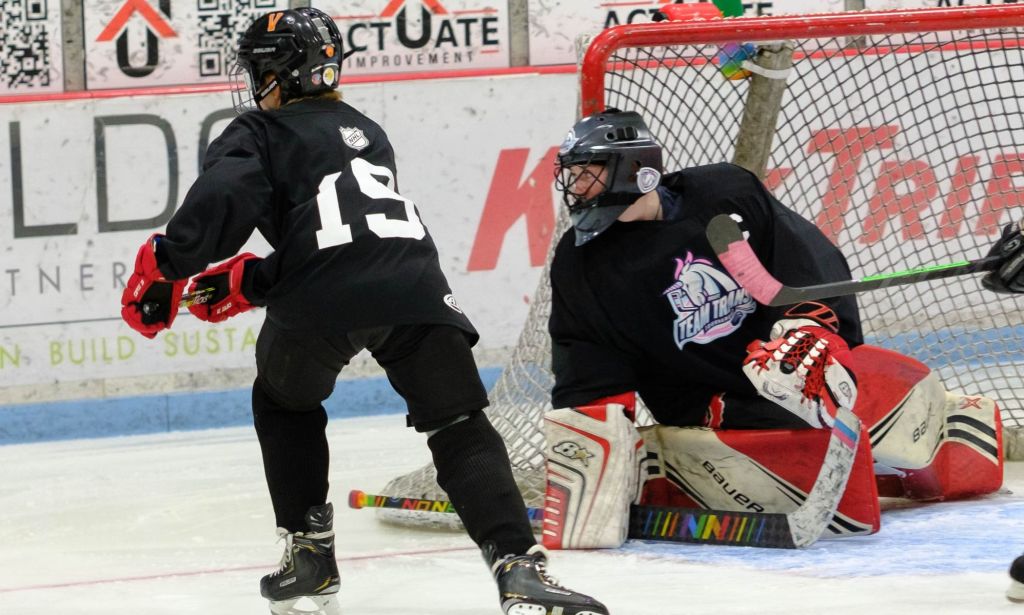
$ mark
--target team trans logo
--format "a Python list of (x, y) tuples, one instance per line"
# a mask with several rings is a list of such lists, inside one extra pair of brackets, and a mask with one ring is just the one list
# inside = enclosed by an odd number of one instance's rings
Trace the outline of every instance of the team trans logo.
[(685, 259), (676, 259), (675, 282), (663, 292), (677, 315), (674, 325), (674, 340), (680, 349), (688, 342), (705, 344), (731, 333), (739, 327), (746, 316), (754, 311), (756, 306), (748, 292), (740, 287), (726, 274), (715, 268), (710, 261), (694, 257), (688, 251)]

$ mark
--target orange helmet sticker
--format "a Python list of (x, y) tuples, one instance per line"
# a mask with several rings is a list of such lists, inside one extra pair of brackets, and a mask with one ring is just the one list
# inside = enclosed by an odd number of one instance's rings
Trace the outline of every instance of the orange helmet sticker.
[(275, 31), (277, 23), (279, 22), (283, 15), (282, 11), (281, 12), (273, 13), (268, 16), (268, 20), (267, 31), (271, 32)]

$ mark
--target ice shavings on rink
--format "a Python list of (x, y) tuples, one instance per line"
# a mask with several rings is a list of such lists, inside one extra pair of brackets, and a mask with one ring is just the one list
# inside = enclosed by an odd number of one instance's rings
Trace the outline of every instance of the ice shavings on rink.
[[(268, 614), (257, 587), (260, 576), (276, 568), (280, 554), (253, 429), (231, 428), (205, 431), (0, 446), (0, 545), (0, 615), (139, 615)], [(1009, 464), (1005, 493), (967, 502), (891, 507), (883, 512), (881, 533), (867, 537), (822, 541), (801, 551), (631, 542), (621, 549), (555, 552), (550, 572), (566, 584), (594, 594), (617, 615), (732, 615), (736, 614), (925, 615), (1024, 614), (1004, 598), (1009, 562), (1024, 549), (1024, 493), (1024, 463)], [(422, 435), (404, 428), (402, 415), (334, 420), (327, 429), (332, 453), (331, 496), (336, 505), (337, 548), (342, 580), (340, 603), (344, 615), (500, 615), (494, 585), (477, 551), (463, 534), (392, 527), (378, 522), (372, 511), (347, 509), (345, 496), (351, 488), (373, 491), (398, 474), (421, 466), (429, 457)]]

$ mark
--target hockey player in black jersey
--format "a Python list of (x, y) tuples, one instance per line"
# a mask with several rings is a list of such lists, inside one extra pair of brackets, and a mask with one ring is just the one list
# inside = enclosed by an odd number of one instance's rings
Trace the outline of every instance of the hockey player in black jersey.
[[(558, 586), (546, 573), (546, 553), (536, 544), (521, 496), (514, 483), (504, 443), (481, 410), (489, 403), (470, 349), (479, 335), (455, 301), (440, 267), (437, 250), (413, 202), (399, 193), (393, 149), (383, 128), (341, 100), (337, 91), (343, 39), (331, 18), (317, 9), (302, 8), (269, 13), (256, 20), (239, 40), (238, 73), (247, 83), (234, 92), (240, 114), (209, 147), (200, 175), (162, 234), (153, 235), (139, 250), (134, 271), (122, 296), (123, 320), (148, 338), (171, 326), (189, 277), (195, 275), (188, 290), (214, 289), (208, 300), (188, 308), (199, 319), (215, 323), (260, 305), (267, 315), (256, 345), (257, 374), (252, 393), (254, 420), (278, 530), (287, 543), (279, 570), (262, 578), (261, 591), (275, 613), (291, 613), (296, 600), (310, 597), (322, 612), (334, 612), (340, 582), (334, 547), (333, 512), (328, 496), (327, 416), (321, 403), (330, 395), (340, 371), (360, 351), (368, 348), (408, 407), (408, 424), (426, 435), (438, 478), (495, 576), (505, 613), (563, 613), (567, 615), (604, 615), (609, 611), (594, 599)], [(274, 249), (267, 257), (236, 253), (257, 229)]]
[[(581, 119), (570, 131), (557, 154), (556, 183), (574, 226), (559, 239), (550, 269), (552, 304), (549, 328), (552, 340), (553, 408), (544, 421), (548, 447), (548, 500), (543, 543), (550, 548), (616, 546), (626, 536), (628, 505), (656, 472), (677, 488), (688, 505), (733, 510), (792, 511), (776, 480), (794, 493), (801, 479), (812, 483), (817, 469), (799, 456), (786, 457), (793, 429), (820, 428), (824, 439), (839, 406), (854, 408), (867, 427), (886, 419), (895, 429), (861, 441), (874, 441), (874, 450), (864, 454), (863, 516), (848, 514), (836, 531), (858, 533), (878, 529), (878, 508), (869, 455), (893, 468), (891, 487), (907, 497), (939, 499), (991, 491), (1001, 483), (1002, 465), (997, 449), (998, 408), (988, 399), (978, 413), (992, 447), (977, 459), (969, 458), (972, 477), (948, 476), (945, 456), (962, 454), (943, 447), (936, 427), (911, 442), (911, 426), (938, 425), (960, 397), (948, 397), (935, 375), (914, 359), (864, 344), (856, 301), (852, 296), (786, 307), (759, 306), (727, 273), (706, 239), (707, 222), (721, 213), (738, 220), (752, 249), (771, 274), (788, 285), (803, 286), (852, 278), (844, 256), (814, 225), (775, 199), (753, 173), (732, 164), (714, 164), (663, 174), (661, 148), (638, 113), (611, 109)], [(638, 394), (659, 424), (658, 431), (639, 434), (632, 426), (634, 395)], [(736, 446), (751, 442), (750, 429), (774, 430), (768, 453), (740, 454)], [(657, 458), (662, 466), (636, 472), (646, 447), (648, 460)], [(873, 384), (858, 396), (858, 382), (867, 379)], [(894, 409), (904, 398), (911, 400), (896, 415)], [(906, 377), (882, 382), (892, 371)], [(696, 426), (714, 430), (677, 429)]]

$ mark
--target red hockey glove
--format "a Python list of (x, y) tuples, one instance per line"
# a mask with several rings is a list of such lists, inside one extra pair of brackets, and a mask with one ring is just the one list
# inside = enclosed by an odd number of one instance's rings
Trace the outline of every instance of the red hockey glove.
[(177, 315), (179, 304), (186, 280), (167, 280), (158, 268), (155, 252), (157, 242), (162, 235), (154, 234), (139, 248), (133, 272), (122, 294), (122, 318), (132, 328), (151, 340), (159, 331), (169, 328)]
[(213, 289), (207, 300), (200, 303), (195, 303), (189, 306), (188, 310), (199, 319), (210, 322), (220, 322), (254, 307), (242, 294), (242, 282), (247, 262), (263, 260), (250, 253), (243, 253), (215, 266), (196, 276), (189, 287), (189, 293), (204, 289)]
[(814, 428), (831, 428), (839, 406), (852, 409), (856, 399), (857, 391), (856, 382), (846, 366), (853, 364), (848, 344), (836, 332), (834, 326), (837, 320), (830, 309), (820, 304), (802, 304), (785, 313), (790, 317), (779, 321), (772, 328), (772, 340), (767, 342), (757, 340), (748, 345), (748, 355), (743, 364), (743, 370), (760, 395), (795, 414)]

